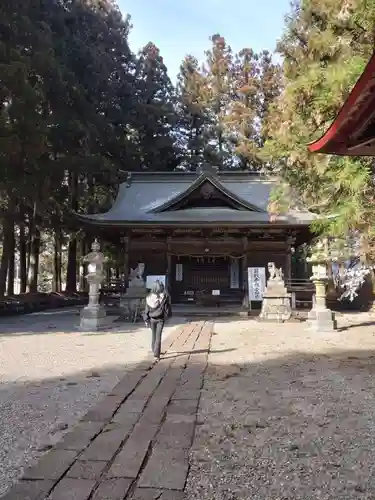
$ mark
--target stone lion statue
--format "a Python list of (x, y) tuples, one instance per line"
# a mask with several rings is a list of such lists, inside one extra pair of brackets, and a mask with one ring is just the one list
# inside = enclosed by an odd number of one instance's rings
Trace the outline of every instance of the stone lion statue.
[(282, 268), (278, 268), (280, 269), (276, 269), (276, 271), (275, 280), (279, 281), (283, 281), (283, 279), (284, 277)]
[(269, 262), (268, 265), (269, 278), (270, 280), (274, 280), (276, 277), (277, 270), (274, 262)]
[(143, 277), (144, 267), (145, 267), (143, 263), (139, 263), (136, 268), (132, 268), (130, 269), (129, 278), (129, 288), (144, 286), (144, 281)]
[(272, 281), (283, 281), (283, 273), (282, 268), (278, 269), (276, 267), (274, 262), (269, 262), (271, 263), (268, 263), (269, 280)]

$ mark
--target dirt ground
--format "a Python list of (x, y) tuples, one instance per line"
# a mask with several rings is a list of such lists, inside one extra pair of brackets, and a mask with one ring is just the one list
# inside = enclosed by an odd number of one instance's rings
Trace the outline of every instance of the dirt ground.
[(369, 314), (339, 316), (339, 330), (331, 334), (318, 334), (309, 332), (303, 323), (265, 325), (254, 321), (226, 321), (216, 322), (201, 400), (194, 444), (190, 454), (191, 467), (186, 490), (188, 499), (212, 500), (251, 499), (262, 500), (375, 499), (375, 479), (373, 471), (375, 463), (375, 317)]

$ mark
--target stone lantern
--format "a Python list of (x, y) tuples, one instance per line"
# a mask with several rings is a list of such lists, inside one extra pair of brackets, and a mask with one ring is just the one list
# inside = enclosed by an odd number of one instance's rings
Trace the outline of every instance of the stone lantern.
[(312, 264), (313, 276), (310, 278), (315, 286), (316, 293), (315, 296), (315, 302), (311, 310), (308, 314), (308, 321), (312, 329), (317, 332), (331, 332), (337, 328), (337, 324), (335, 319), (335, 315), (326, 305), (326, 287), (329, 280), (327, 273), (327, 261), (329, 257), (327, 254), (324, 242), (318, 242), (313, 251), (311, 257), (306, 260)]
[(105, 278), (104, 267), (105, 258), (104, 254), (100, 252), (100, 245), (96, 239), (91, 246), (92, 251), (85, 256), (83, 260), (88, 263), (88, 273), (86, 277), (89, 285), (89, 301), (87, 306), (82, 309), (81, 313), (80, 326), (81, 330), (90, 331), (97, 330), (105, 324), (106, 312), (103, 306), (99, 304), (100, 292), (100, 287)]

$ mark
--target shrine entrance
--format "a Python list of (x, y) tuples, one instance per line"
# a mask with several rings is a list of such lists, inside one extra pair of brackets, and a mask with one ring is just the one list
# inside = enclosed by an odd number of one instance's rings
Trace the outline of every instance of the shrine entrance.
[(172, 260), (172, 271), (170, 277), (171, 292), (173, 301), (183, 303), (195, 303), (197, 294), (216, 295), (220, 295), (222, 301), (241, 304), (243, 299), (243, 294), (240, 277), (240, 258), (217, 256), (200, 255), (202, 256), (188, 256), (174, 257)]

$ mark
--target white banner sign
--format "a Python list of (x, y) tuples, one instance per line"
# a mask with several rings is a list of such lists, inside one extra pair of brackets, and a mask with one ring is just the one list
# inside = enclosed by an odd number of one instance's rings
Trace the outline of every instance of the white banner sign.
[(248, 269), (248, 278), (249, 300), (252, 301), (263, 301), (263, 295), (265, 290), (266, 282), (266, 275), (264, 267), (252, 267)]
[(230, 288), (233, 289), (238, 289), (239, 287), (239, 259), (236, 259), (232, 258), (230, 264)]

